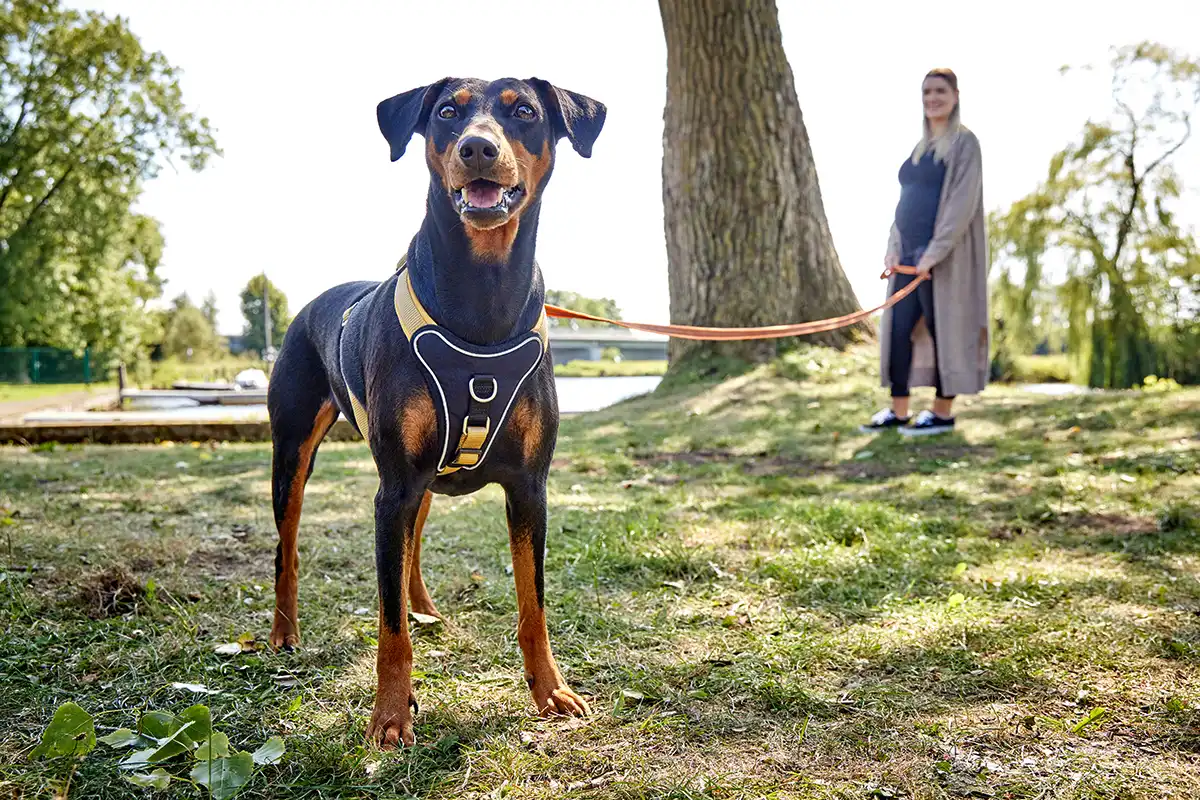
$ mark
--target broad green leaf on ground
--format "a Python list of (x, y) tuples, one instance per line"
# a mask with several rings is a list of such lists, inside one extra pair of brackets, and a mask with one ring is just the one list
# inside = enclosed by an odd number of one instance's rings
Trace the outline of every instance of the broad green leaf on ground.
[(159, 768), (150, 773), (134, 773), (125, 775), (126, 779), (138, 786), (146, 788), (152, 788), (163, 790), (168, 789), (172, 776), (161, 768)]
[(213, 732), (210, 738), (206, 741), (201, 743), (200, 747), (196, 750), (195, 758), (200, 761), (206, 761), (217, 758), (226, 757), (230, 756), (229, 741), (227, 736), (220, 732)]
[(85, 755), (93, 749), (97, 741), (92, 716), (72, 701), (61, 705), (56, 711), (50, 723), (43, 733), (41, 743), (31, 754), (32, 759)]
[(197, 704), (186, 709), (179, 714), (177, 718), (181, 724), (192, 723), (187, 732), (187, 737), (193, 742), (205, 742), (213, 732), (212, 728), (211, 713), (207, 706)]
[(281, 737), (271, 737), (253, 753), (253, 759), (256, 764), (263, 765), (273, 764), (279, 761), (282, 757), (285, 751), (285, 746)]
[(113, 747), (128, 747), (137, 746), (146, 747), (154, 742), (126, 728), (121, 728), (105, 736), (98, 738), (98, 741)]
[[(164, 737), (155, 736), (155, 745), (133, 753), (121, 762), (121, 767), (129, 769), (140, 769), (148, 764), (155, 764), (163, 762), (194, 749), (195, 743), (186, 732), (196, 724), (189, 721), (180, 725), (177, 718), (171, 717), (171, 721), (167, 726), (169, 733)], [(153, 730), (162, 730), (163, 720), (157, 715), (143, 730), (153, 736)]]
[(198, 784), (209, 788), (213, 800), (226, 800), (232, 797), (249, 781), (254, 769), (254, 760), (250, 753), (239, 751), (236, 755), (199, 762), (190, 773), (190, 778)]

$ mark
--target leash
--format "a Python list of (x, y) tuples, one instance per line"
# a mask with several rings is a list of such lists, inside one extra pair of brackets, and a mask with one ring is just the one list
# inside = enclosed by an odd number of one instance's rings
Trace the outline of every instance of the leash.
[(929, 278), (929, 273), (920, 275), (914, 266), (898, 266), (884, 271), (879, 278), (887, 279), (893, 274), (916, 275), (916, 279), (890, 296), (884, 303), (876, 307), (833, 318), (802, 323), (758, 327), (728, 328), (682, 325), (662, 325), (620, 321), (587, 314), (546, 304), (545, 308), (547, 316), (562, 319), (573, 319), (611, 324), (629, 329), (661, 334), (682, 339), (718, 341), (728, 341), (783, 338), (831, 331), (854, 324), (894, 305), (917, 289), (920, 283)]

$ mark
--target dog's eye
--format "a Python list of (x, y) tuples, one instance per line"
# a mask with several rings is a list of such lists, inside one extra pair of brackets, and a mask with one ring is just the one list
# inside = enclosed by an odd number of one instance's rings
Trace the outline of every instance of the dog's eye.
[(536, 118), (536, 112), (529, 104), (521, 103), (515, 109), (515, 114), (519, 119), (527, 121), (532, 120)]
[(438, 116), (442, 119), (452, 119), (457, 117), (457, 109), (453, 104), (447, 103), (440, 107), (438, 111)]

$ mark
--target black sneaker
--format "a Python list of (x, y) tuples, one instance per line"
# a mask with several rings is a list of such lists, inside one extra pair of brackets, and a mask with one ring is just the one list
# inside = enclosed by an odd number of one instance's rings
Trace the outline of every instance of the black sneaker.
[(888, 408), (878, 412), (871, 418), (871, 422), (865, 425), (861, 425), (859, 429), (865, 433), (872, 433), (894, 428), (902, 428), (908, 424), (910, 417), (901, 418), (897, 416), (892, 409)]
[(912, 426), (900, 430), (901, 435), (914, 436), (933, 435), (952, 432), (956, 423), (954, 418), (942, 418), (928, 410), (919, 413)]

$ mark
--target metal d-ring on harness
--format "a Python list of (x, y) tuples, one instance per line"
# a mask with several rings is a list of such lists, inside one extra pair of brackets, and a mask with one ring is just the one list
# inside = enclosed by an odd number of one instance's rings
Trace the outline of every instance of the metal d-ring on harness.
[[(446, 475), (462, 469), (473, 470), (484, 461), (520, 390), (548, 350), (548, 327), (544, 310), (533, 329), (497, 346), (482, 347), (465, 342), (437, 324), (415, 295), (404, 258), (398, 265), (393, 300), (395, 312), (416, 359), (421, 364), (438, 418), (440, 451), (437, 474)], [(344, 312), (340, 359), (356, 428), (367, 438), (365, 383), (361, 378), (361, 361), (353, 350), (353, 343), (360, 338), (354, 326), (362, 324), (353, 314), (358, 301)]]

